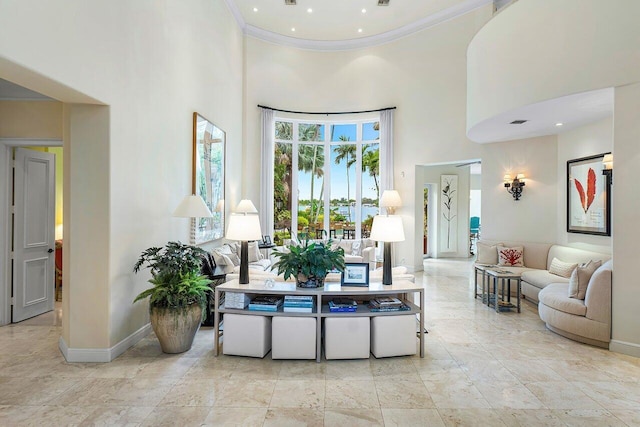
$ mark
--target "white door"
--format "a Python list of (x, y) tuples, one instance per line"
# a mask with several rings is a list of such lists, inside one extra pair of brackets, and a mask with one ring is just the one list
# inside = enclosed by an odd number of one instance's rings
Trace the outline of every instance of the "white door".
[(16, 148), (14, 167), (14, 211), (13, 244), (13, 299), (12, 322), (18, 322), (52, 310), (54, 306), (54, 285), (55, 263), (54, 259), (55, 171), (55, 154)]

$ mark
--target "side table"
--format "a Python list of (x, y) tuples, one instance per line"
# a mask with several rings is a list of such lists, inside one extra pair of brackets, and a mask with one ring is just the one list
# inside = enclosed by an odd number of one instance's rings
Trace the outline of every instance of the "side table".
[[(508, 270), (486, 268), (485, 272), (493, 281), (493, 291), (494, 305), (496, 312), (500, 312), (500, 308), (517, 308), (517, 312), (521, 313), (521, 275)], [(517, 291), (517, 304), (515, 305), (511, 303), (511, 282), (512, 280), (516, 281)], [(500, 281), (501, 289), (500, 294), (502, 298), (498, 300), (498, 281)], [(507, 285), (506, 295), (507, 299), (505, 302), (505, 284)], [(490, 298), (487, 304), (490, 305)]]

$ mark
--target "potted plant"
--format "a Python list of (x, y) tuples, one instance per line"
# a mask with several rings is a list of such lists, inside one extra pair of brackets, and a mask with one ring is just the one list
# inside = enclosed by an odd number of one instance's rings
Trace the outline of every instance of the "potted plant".
[(149, 268), (153, 277), (148, 281), (155, 286), (140, 293), (134, 300), (135, 302), (149, 297), (150, 320), (154, 331), (160, 342), (163, 352), (168, 353), (181, 353), (190, 349), (197, 331), (206, 314), (205, 310), (210, 281), (207, 277), (201, 274), (202, 257), (207, 252), (197, 247), (183, 244), (179, 242), (169, 242), (163, 247), (151, 247), (142, 252), (134, 267), (134, 272), (139, 272), (141, 268)]
[(298, 287), (307, 288), (320, 287), (324, 285), (324, 279), (329, 271), (335, 269), (339, 271), (343, 271), (345, 266), (344, 255), (344, 250), (340, 247), (332, 248), (332, 241), (314, 241), (310, 242), (307, 238), (304, 243), (286, 246), (286, 250), (280, 251), (274, 249), (274, 256), (279, 259), (274, 265), (278, 270), (278, 274), (283, 274), (285, 280), (292, 276), (295, 277)]

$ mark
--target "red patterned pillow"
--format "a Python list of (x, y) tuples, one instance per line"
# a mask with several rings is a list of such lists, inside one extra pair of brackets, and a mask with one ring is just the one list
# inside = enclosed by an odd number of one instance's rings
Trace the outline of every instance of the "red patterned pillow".
[(523, 257), (523, 247), (510, 247), (498, 246), (498, 254), (499, 260), (498, 264), (502, 266), (513, 266), (522, 267), (524, 266)]

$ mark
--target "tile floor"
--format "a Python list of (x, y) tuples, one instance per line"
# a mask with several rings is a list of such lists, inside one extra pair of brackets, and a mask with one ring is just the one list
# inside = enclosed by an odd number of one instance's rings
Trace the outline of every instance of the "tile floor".
[(0, 426), (126, 425), (159, 426), (241, 425), (252, 426), (365, 426), (380, 425), (399, 426), (640, 426), (640, 360), (570, 341), (546, 330), (532, 304), (524, 303), (522, 313), (495, 313), (473, 297), (471, 262), (451, 260), (426, 260), (424, 273), (416, 277), (426, 288), (427, 327), (426, 358), (412, 357), (347, 361), (277, 361), (212, 355), (212, 328), (201, 328), (191, 351), (181, 355), (163, 355), (154, 337), (146, 338), (110, 364), (67, 364), (58, 350), (59, 311), (20, 324), (0, 328)]

